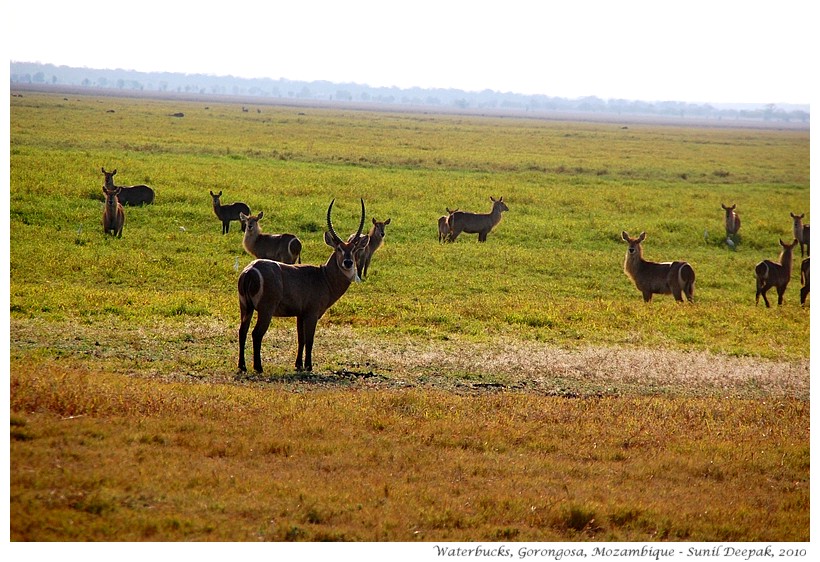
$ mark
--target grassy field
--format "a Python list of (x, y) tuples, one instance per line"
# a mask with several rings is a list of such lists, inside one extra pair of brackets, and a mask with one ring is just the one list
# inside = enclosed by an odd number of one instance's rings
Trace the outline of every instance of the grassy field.
[[(791, 239), (790, 213), (809, 211), (809, 134), (807, 130), (666, 126), (258, 105), (243, 113), (240, 104), (26, 93), (11, 98), (10, 288), (11, 530), (12, 540), (779, 540), (802, 541), (809, 538), (809, 308), (798, 304), (798, 268), (782, 307), (755, 306), (753, 268), (760, 259), (777, 259), (778, 238)], [(322, 263), (330, 253), (322, 241), (326, 206), (335, 197), (334, 224), (341, 235), (356, 229), (361, 196), (370, 218), (391, 218), (385, 245), (374, 257), (367, 281), (353, 286), (318, 324), (313, 374), (295, 373), (295, 320), (275, 319), (263, 345), (264, 375), (236, 375), (237, 274), (249, 261), (236, 222), (227, 236), (211, 210), (209, 190), (224, 191), (223, 204), (239, 200), (264, 213), (263, 231), (295, 233), (304, 242), (303, 262)], [(647, 305), (623, 272), (622, 230), (647, 233), (645, 256), (652, 260), (687, 259), (697, 272), (695, 305), (679, 305), (666, 295)], [(102, 235), (102, 168), (118, 168), (118, 183), (151, 185), (157, 194), (154, 206), (127, 209), (122, 240)], [(484, 245), (464, 234), (455, 244), (438, 245), (436, 221), (447, 207), (487, 213), (491, 197), (503, 196), (510, 209)], [(735, 250), (724, 243), (721, 203), (736, 204), (744, 224)]]

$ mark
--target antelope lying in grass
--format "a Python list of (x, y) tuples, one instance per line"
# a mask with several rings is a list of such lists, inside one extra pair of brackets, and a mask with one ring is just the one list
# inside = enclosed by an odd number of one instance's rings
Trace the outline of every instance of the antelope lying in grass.
[(641, 243), (645, 240), (646, 236), (644, 231), (636, 238), (630, 237), (626, 231), (622, 231), (622, 239), (627, 242), (628, 246), (624, 263), (624, 271), (628, 277), (632, 279), (636, 287), (642, 294), (645, 302), (650, 302), (653, 294), (673, 294), (676, 301), (683, 302), (683, 295), (690, 302), (694, 302), (695, 271), (688, 262), (680, 261), (658, 263), (644, 260)]
[(739, 216), (735, 210), (736, 208), (736, 203), (729, 207), (721, 203), (721, 206), (725, 212), (725, 226), (727, 241), (730, 245), (734, 245), (734, 241), (732, 240), (732, 236), (735, 236), (739, 230), (741, 223)]
[(327, 231), (324, 236), (325, 243), (334, 251), (323, 266), (305, 265), (289, 265), (265, 259), (258, 259), (249, 264), (239, 276), (238, 288), (241, 320), (239, 330), (239, 351), (238, 370), (246, 371), (244, 352), (247, 334), (254, 310), (257, 312), (257, 322), (252, 332), (253, 354), (253, 367), (256, 372), (262, 373), (261, 350), (262, 339), (273, 317), (296, 317), (298, 340), (298, 352), (295, 365), (297, 370), (312, 370), (312, 351), (317, 322), (323, 315), (346, 291), (352, 282), (357, 279), (356, 252), (364, 240), (360, 238), (365, 220), (365, 209), (363, 199), (361, 203), (361, 221), (357, 232), (352, 242), (343, 242), (335, 232), (331, 219), (331, 211), (335, 200), (330, 203), (327, 213)]
[(122, 190), (118, 196), (121, 204), (133, 206), (153, 203), (155, 195), (154, 190), (150, 187), (146, 185), (124, 186), (115, 186), (113, 177), (117, 172), (117, 168), (110, 172), (106, 172), (103, 166), (101, 170), (105, 177), (105, 187), (110, 190), (118, 187)]
[(487, 214), (481, 214), (459, 211), (452, 213), (447, 220), (449, 227), (449, 241), (454, 242), (457, 237), (463, 232), (470, 234), (477, 233), (479, 242), (485, 242), (489, 232), (500, 222), (502, 217), (501, 212), (509, 210), (502, 197), (497, 200), (490, 196), (493, 206), (491, 212)]
[(448, 240), (450, 233), (450, 228), (448, 220), (450, 216), (459, 209), (451, 210), (446, 208), (447, 215), (439, 217), (438, 222), (438, 237), (439, 243), (445, 242)]
[(123, 206), (118, 200), (118, 196), (121, 190), (118, 188), (109, 189), (103, 185), (103, 191), (105, 195), (105, 202), (102, 221), (104, 234), (111, 234), (121, 238), (125, 217)]
[(222, 234), (228, 233), (231, 221), (240, 221), (242, 231), (245, 231), (245, 222), (240, 219), (240, 214), (250, 215), (250, 209), (247, 204), (240, 202), (235, 202), (229, 205), (222, 205), (220, 199), (222, 195), (222, 190), (217, 195), (210, 191), (212, 202), (214, 212), (222, 223)]
[(247, 215), (241, 212), (239, 216), (245, 227), (245, 232), (243, 240), (243, 247), (250, 254), (257, 258), (272, 260), (288, 264), (302, 263), (300, 256), (302, 249), (301, 241), (294, 234), (266, 234), (261, 232), (258, 222), (264, 216), (261, 210), (258, 215)]
[(757, 289), (755, 302), (758, 303), (762, 294), (766, 307), (771, 307), (767, 298), (766, 293), (770, 288), (775, 287), (778, 295), (778, 305), (782, 305), (783, 301), (783, 296), (787, 287), (791, 277), (793, 258), (793, 248), (799, 243), (796, 239), (790, 244), (786, 244), (782, 240), (778, 241), (783, 249), (779, 257), (779, 263), (769, 260), (765, 260), (758, 263), (755, 268), (756, 285)]
[[(356, 257), (357, 263), (357, 271), (360, 278), (365, 280), (373, 254), (382, 246), (385, 235), (385, 228), (391, 221), (390, 217), (384, 221), (377, 221), (374, 217), (372, 220), (373, 224), (367, 235), (360, 235), (359, 237), (365, 239), (359, 243)], [(346, 242), (351, 243), (354, 239), (354, 235), (351, 235)]]
[(803, 224), (802, 220), (804, 216), (804, 213), (797, 215), (789, 213), (793, 220), (793, 228), (794, 238), (800, 243), (801, 257), (804, 255), (804, 246), (805, 248), (805, 255), (809, 255), (809, 224)]
[(806, 299), (810, 291), (810, 284), (809, 280), (810, 268), (810, 264), (809, 262), (810, 258), (807, 258), (802, 261), (801, 266), (801, 282), (800, 301), (801, 305), (805, 304)]

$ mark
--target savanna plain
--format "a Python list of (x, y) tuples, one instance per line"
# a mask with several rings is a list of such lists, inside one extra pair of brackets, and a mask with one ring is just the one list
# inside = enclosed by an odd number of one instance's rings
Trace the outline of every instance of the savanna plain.
[[(10, 537), (21, 541), (809, 541), (810, 499), (809, 302), (799, 306), (799, 252), (783, 306), (755, 305), (754, 264), (779, 256), (778, 239), (791, 240), (790, 212), (805, 213), (809, 223), (809, 129), (795, 128), (554, 120), (525, 114), (491, 116), (269, 104), (212, 100), (157, 99), (12, 91), (10, 113)], [(237, 372), (238, 274), (249, 263), (238, 222), (224, 235), (211, 207), (210, 190), (264, 212), (262, 231), (295, 233), (303, 242), (302, 262), (320, 265), (331, 253), (323, 241), (327, 205), (335, 198), (333, 224), (342, 237), (356, 230), (362, 197), (370, 220), (392, 219), (364, 283), (355, 283), (318, 323), (313, 373), (295, 372), (296, 334), (294, 318), (275, 319), (262, 344), (263, 374)], [(678, 304), (668, 295), (647, 304), (623, 272), (623, 230), (634, 236), (645, 230), (644, 257), (656, 261), (687, 259), (697, 273), (694, 304)], [(116, 170), (119, 185), (148, 184), (157, 192), (154, 205), (127, 208), (122, 239), (102, 234), (102, 167)], [(438, 244), (436, 223), (447, 207), (488, 213), (492, 197), (503, 197), (510, 210), (484, 243), (465, 233), (453, 244)], [(736, 204), (743, 223), (734, 248), (725, 243), (722, 204)]]

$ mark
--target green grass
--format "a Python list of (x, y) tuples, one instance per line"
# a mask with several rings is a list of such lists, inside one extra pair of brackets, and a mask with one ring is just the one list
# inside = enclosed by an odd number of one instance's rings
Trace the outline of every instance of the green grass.
[[(547, 340), (559, 344), (620, 344), (625, 328), (670, 347), (776, 358), (808, 357), (808, 338), (778, 339), (778, 334), (800, 331), (808, 314), (796, 307), (798, 281), (787, 294), (787, 306), (775, 312), (755, 307), (752, 268), (760, 259), (777, 257), (779, 237), (789, 237), (789, 212), (808, 209), (808, 132), (632, 126), (626, 131), (615, 126), (454, 117), (423, 118), (419, 116), (312, 110), (300, 116), (291, 108), (266, 108), (262, 114), (230, 114), (234, 107), (109, 99), (72, 101), (30, 95), (13, 101), (11, 157), (11, 237), (12, 309), (14, 316), (99, 314), (99, 299), (113, 300), (116, 316), (145, 322), (148, 316), (173, 314), (175, 300), (196, 301), (191, 311), (230, 320), (236, 316), (232, 287), (237, 261), (242, 268), (248, 261), (237, 235), (222, 236), (209, 205), (209, 189), (223, 189), (225, 202), (241, 200), (266, 213), (263, 229), (296, 233), (305, 243), (304, 261), (322, 263), (328, 254), (321, 239), (327, 202), (336, 197), (338, 229), (355, 229), (356, 198), (365, 197), (369, 216), (393, 218), (384, 249), (374, 258), (373, 282), (351, 290), (329, 321), (357, 325), (356, 314), (402, 308), (402, 314), (382, 314), (381, 327), (411, 334), (429, 326), (428, 319), (449, 311), (443, 330), (472, 335), (477, 332)], [(677, 307), (672, 324), (666, 314), (643, 316), (638, 325), (606, 311), (625, 302), (637, 312), (646, 308), (621, 270), (624, 248), (620, 231), (647, 232), (646, 257), (653, 260), (688, 259), (697, 271), (696, 307)], [(155, 207), (127, 210), (124, 240), (106, 240), (100, 232), (101, 166), (117, 167), (122, 183), (150, 183), (158, 193)], [(511, 208), (486, 245), (476, 244), (474, 235), (446, 248), (436, 245), (436, 220), (446, 206), (487, 212), (490, 195), (504, 196)], [(744, 223), (737, 252), (723, 244), (720, 202), (736, 202)], [(584, 322), (549, 317), (549, 307), (569, 307)], [(150, 306), (158, 283), (171, 303)], [(166, 116), (176, 106), (187, 114), (183, 120)], [(284, 146), (306, 145), (283, 159)], [(109, 292), (125, 285), (127, 296)], [(668, 308), (662, 301), (653, 310)]]
[[(777, 258), (778, 239), (791, 237), (790, 213), (809, 210), (809, 131), (610, 124), (266, 106), (258, 114), (227, 103), (30, 94), (11, 98), (10, 285), (12, 536), (13, 540), (808, 540), (809, 306), (799, 307), (797, 267), (783, 307), (755, 306), (753, 268), (759, 260)], [(296, 341), (294, 319), (275, 319), (263, 343), (264, 376), (236, 376), (237, 271), (249, 263), (237, 224), (223, 237), (208, 191), (223, 191), (223, 204), (239, 200), (264, 213), (263, 231), (296, 233), (303, 242), (303, 262), (322, 264), (330, 253), (322, 241), (327, 205), (335, 197), (334, 225), (341, 235), (356, 229), (361, 196), (369, 217), (391, 218), (384, 247), (374, 256), (368, 281), (353, 286), (318, 323), (314, 374), (293, 373)], [(667, 295), (647, 305), (622, 270), (625, 248), (620, 231), (647, 232), (644, 255), (651, 260), (687, 259), (697, 272), (695, 305), (678, 305)], [(102, 168), (117, 168), (119, 183), (152, 185), (157, 194), (154, 206), (127, 209), (122, 240), (102, 235)], [(487, 213), (491, 197), (503, 196), (510, 209), (484, 245), (465, 234), (454, 244), (438, 245), (436, 223), (447, 207)], [(737, 249), (724, 245), (721, 203), (736, 203), (743, 223)]]

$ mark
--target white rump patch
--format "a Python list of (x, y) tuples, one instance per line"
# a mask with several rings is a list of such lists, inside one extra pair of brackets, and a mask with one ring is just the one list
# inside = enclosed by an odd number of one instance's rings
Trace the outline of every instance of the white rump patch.
[(259, 280), (259, 290), (255, 294), (251, 295), (251, 300), (255, 308), (259, 309), (258, 308), (259, 302), (264, 292), (264, 279), (261, 273), (255, 266), (252, 270), (257, 276)]

